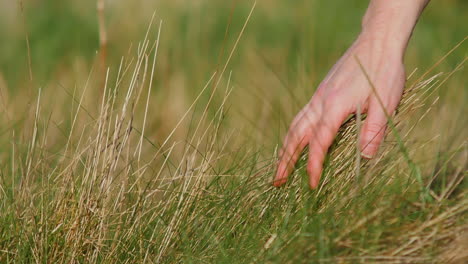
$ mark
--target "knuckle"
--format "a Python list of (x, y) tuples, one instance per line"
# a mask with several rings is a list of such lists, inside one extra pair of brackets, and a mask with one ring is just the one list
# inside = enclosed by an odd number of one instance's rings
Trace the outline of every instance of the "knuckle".
[(340, 103), (341, 99), (339, 94), (335, 91), (331, 91), (324, 100), (323, 104), (325, 109), (331, 109), (336, 107), (340, 105)]
[(367, 135), (368, 135), (372, 137), (376, 135), (383, 134), (383, 133), (385, 129), (385, 124), (373, 123), (369, 123), (366, 128)]
[(373, 152), (375, 150), (379, 147), (379, 144), (377, 140), (376, 139), (372, 139), (367, 143), (366, 147), (369, 151)]
[(397, 106), (399, 102), (399, 100), (393, 100), (389, 102), (384, 104), (384, 108), (386, 112), (390, 115), (392, 114), (394, 110)]
[(328, 147), (322, 139), (317, 138), (315, 139), (310, 141), (310, 146), (312, 150), (309, 154), (310, 154), (311, 158), (319, 160), (321, 160), (321, 157), (325, 155), (328, 149)]
[(388, 98), (383, 103), (383, 105), (379, 105), (380, 111), (384, 111), (383, 110), (388, 114), (391, 115), (392, 113), (395, 109), (400, 101), (399, 98), (400, 97), (394, 98), (391, 96), (387, 96)]

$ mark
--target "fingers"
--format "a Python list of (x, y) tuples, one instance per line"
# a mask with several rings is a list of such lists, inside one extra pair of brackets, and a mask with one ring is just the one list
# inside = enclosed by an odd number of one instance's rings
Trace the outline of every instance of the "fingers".
[(326, 114), (317, 127), (317, 131), (313, 131), (313, 135), (310, 140), (309, 145), (309, 156), (308, 160), (307, 171), (309, 175), (309, 184), (312, 189), (316, 188), (319, 183), (323, 168), (323, 163), (328, 150), (332, 143), (341, 125), (348, 114), (347, 112), (337, 107), (326, 111)]
[(277, 171), (274, 182), (274, 186), (278, 187), (286, 183), (288, 175), (291, 173), (300, 155), (300, 154), (307, 144), (307, 139), (305, 134), (301, 135), (293, 136), (291, 140), (287, 140), (290, 142), (286, 142), (278, 165)]
[(308, 143), (307, 132), (308, 128), (303, 116), (291, 126), (286, 137), (282, 150), (280, 152), (280, 160), (278, 164), (277, 172), (275, 177), (274, 184), (277, 188), (282, 185), (286, 182), (288, 176), (294, 168), (294, 166), (297, 161), (299, 157), (301, 152)]
[[(370, 104), (366, 119), (361, 130), (360, 144), (361, 154), (362, 157), (369, 159), (373, 158), (377, 153), (380, 145), (384, 137), (387, 124), (387, 117), (381, 105), (377, 101)], [(391, 112), (387, 111), (390, 116), (393, 112), (393, 108)]]
[(286, 182), (288, 176), (292, 171), (302, 151), (308, 143), (312, 131), (315, 126), (318, 114), (316, 109), (312, 109), (310, 108), (300, 112), (291, 126), (285, 139), (283, 147), (280, 153), (280, 159), (278, 165), (277, 170), (273, 184), (278, 187), (282, 185)]

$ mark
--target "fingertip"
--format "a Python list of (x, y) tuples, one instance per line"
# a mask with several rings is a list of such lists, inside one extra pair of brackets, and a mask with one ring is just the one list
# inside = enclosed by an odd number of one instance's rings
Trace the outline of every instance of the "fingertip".
[(312, 178), (309, 182), (309, 186), (311, 190), (312, 190), (316, 189), (318, 185), (318, 181), (314, 178)]
[(285, 183), (286, 183), (287, 169), (283, 162), (280, 162), (278, 166), (274, 181), (273, 180), (273, 185), (277, 187), (279, 187)]
[(377, 139), (373, 139), (369, 140), (363, 141), (361, 143), (361, 157), (362, 157), (369, 160), (373, 158), (377, 153), (380, 145), (381, 144), (377, 142)]
[(382, 111), (380, 106), (375, 106), (370, 106), (368, 113), (368, 116), (361, 130), (361, 137), (360, 144), (361, 156), (366, 159), (371, 159), (375, 157), (377, 153), (384, 138), (387, 125), (387, 118), (384, 111)]
[(378, 151), (383, 138), (383, 133), (384, 129), (380, 127), (380, 130), (373, 131), (369, 130), (364, 130), (361, 136), (360, 148), (361, 156), (366, 159), (372, 159), (376, 155)]
[(273, 186), (278, 187), (280, 187), (285, 184), (287, 180), (283, 178), (281, 179), (275, 179), (273, 182)]

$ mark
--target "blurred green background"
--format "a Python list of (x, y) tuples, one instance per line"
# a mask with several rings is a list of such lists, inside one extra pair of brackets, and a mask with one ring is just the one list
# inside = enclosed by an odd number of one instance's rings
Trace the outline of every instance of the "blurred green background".
[[(232, 72), (234, 86), (232, 114), (234, 120), (263, 133), (261, 123), (267, 120), (280, 120), (277, 126), (282, 132), (271, 133), (276, 143), (287, 126), (288, 122), (298, 109), (306, 102), (329, 69), (352, 42), (360, 29), (361, 18), (369, 1), (364, 0), (340, 1), (307, 0), (303, 1), (273, 0), (258, 1), (252, 17), (228, 68)], [(139, 0), (131, 1), (107, 0), (105, 9), (106, 27), (109, 39), (107, 65), (116, 70), (122, 56), (133, 55), (138, 43), (142, 39), (154, 12), (156, 25), (163, 20), (161, 43), (154, 87), (156, 94), (155, 103), (172, 102), (169, 110), (177, 118), (189, 105), (211, 74), (225, 62), (254, 2), (245, 0), (222, 1), (212, 0), (163, 0), (159, 1)], [(30, 88), (36, 95), (38, 89), (69, 89), (83, 87), (90, 69), (96, 63), (99, 44), (96, 1), (86, 1), (37, 0), (33, 1), (0, 1), (0, 80), (12, 96)], [(431, 2), (418, 23), (406, 55), (407, 73), (418, 67), (417, 76), (429, 68), (467, 35), (468, 1), (445, 0)], [(465, 43), (434, 70), (432, 74), (452, 71), (466, 56), (467, 47)], [(453, 103), (459, 106), (455, 112), (465, 111), (460, 106), (466, 98), (466, 75), (459, 74), (450, 79), (452, 89), (458, 89)], [(29, 39), (32, 74), (32, 83), (29, 76), (26, 35)]]
[[(300, 66), (309, 74), (314, 73), (322, 76), (352, 41), (360, 29), (360, 22), (368, 2), (364, 0), (342, 1), (328, 1), (310, 0), (304, 1), (264, 0), (259, 2), (242, 41), (233, 69), (248, 67), (247, 61), (240, 58), (254, 52), (278, 64), (277, 71), (297, 71)], [(98, 48), (98, 27), (95, 1), (36, 0), (32, 1), (1, 1), (0, 6), (0, 32), (2, 39), (0, 46), (0, 70), (10, 87), (14, 87), (23, 81), (27, 75), (27, 53), (25, 35), (29, 35), (33, 73), (38, 82), (47, 82), (64, 67), (80, 57), (90, 65)], [(105, 13), (112, 61), (117, 62), (131, 44), (141, 39), (154, 11), (157, 19), (163, 19), (163, 56), (167, 56), (172, 68), (183, 69), (188, 73), (193, 73), (193, 64), (206, 64), (208, 69), (218, 62), (218, 55), (224, 44), (224, 35), (232, 14), (232, 19), (228, 37), (231, 42), (235, 39), (254, 1), (237, 0), (229, 1), (199, 0), (195, 1), (155, 1), (141, 0), (131, 1), (107, 0)], [(468, 20), (468, 1), (447, 0), (443, 1), (432, 1), (424, 13), (416, 29), (408, 51), (407, 62), (408, 68), (423, 67), (435, 61), (467, 35), (466, 24)], [(444, 63), (453, 66), (459, 57), (465, 54), (467, 48), (458, 50), (459, 56), (453, 56)]]

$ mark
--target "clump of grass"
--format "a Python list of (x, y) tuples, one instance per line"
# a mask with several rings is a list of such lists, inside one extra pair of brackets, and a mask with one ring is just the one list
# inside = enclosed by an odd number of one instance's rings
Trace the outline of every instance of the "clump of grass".
[[(160, 30), (156, 40), (150, 43), (149, 32), (138, 46), (136, 58), (122, 61), (115, 73), (108, 71), (103, 94), (92, 81), (92, 72), (85, 87), (62, 98), (45, 90), (26, 111), (29, 115), (4, 132), (9, 138), (9, 151), (2, 152), (2, 166), (0, 170), (0, 262), (47, 262), (54, 263), (87, 262), (122, 263), (227, 262), (330, 263), (424, 263), (466, 260), (459, 244), (466, 240), (468, 200), (465, 185), (467, 148), (466, 143), (442, 153), (436, 163), (442, 164), (430, 173), (416, 159), (418, 152), (431, 142), (411, 141), (411, 134), (418, 122), (409, 122), (408, 118), (417, 115), (419, 120), (429, 113), (426, 106), (438, 99), (431, 96), (451, 74), (439, 74), (424, 80), (410, 81), (384, 147), (376, 159), (369, 161), (360, 161), (355, 143), (357, 126), (356, 118), (352, 118), (343, 126), (327, 159), (321, 185), (314, 191), (308, 190), (303, 157), (286, 188), (275, 189), (270, 185), (275, 166), (275, 153), (266, 153), (232, 131), (222, 128), (228, 107), (227, 102), (232, 90), (231, 75), (224, 72), (213, 73), (197, 97), (165, 140), (155, 143), (146, 133), (151, 114), (151, 88), (154, 81)], [(217, 105), (211, 101), (200, 110), (195, 110), (200, 99), (212, 88), (211, 97), (215, 91), (225, 98)], [(53, 115), (44, 109), (52, 102), (70, 107), (68, 112)], [(174, 135), (185, 126), (187, 130), (182, 140), (174, 140)], [(83, 104), (89, 98), (99, 98), (90, 100), (95, 106)], [(215, 109), (213, 116), (207, 114), (208, 108)], [(461, 254), (446, 254), (445, 249)]]

